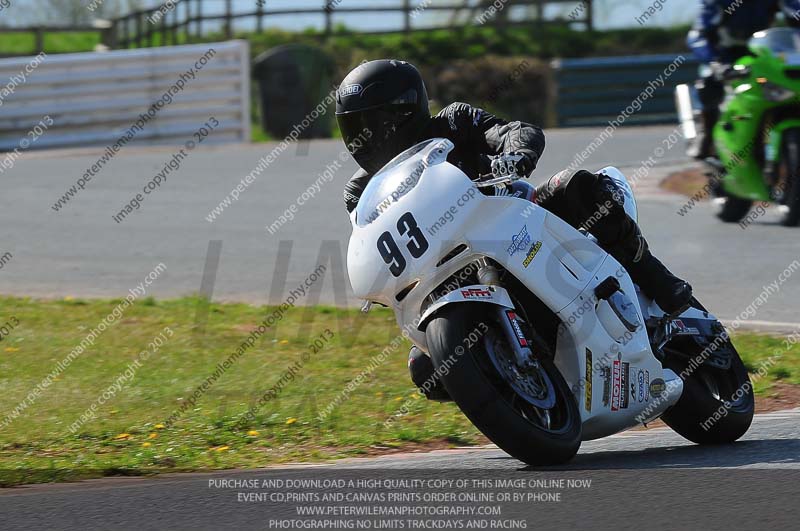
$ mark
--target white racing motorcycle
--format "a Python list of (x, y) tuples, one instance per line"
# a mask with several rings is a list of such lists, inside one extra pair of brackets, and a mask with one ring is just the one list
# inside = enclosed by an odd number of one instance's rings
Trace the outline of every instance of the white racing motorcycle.
[[(598, 245), (590, 234), (581, 232), (543, 208), (519, 197), (483, 195), (478, 187), (510, 183), (519, 177), (500, 177), (476, 184), (446, 159), (454, 144), (445, 139), (430, 139), (397, 156), (371, 179), (351, 217), (353, 230), (348, 249), (348, 271), (355, 295), (366, 300), (365, 312), (373, 302), (391, 307), (414, 344), (431, 357), (435, 370), (431, 378), (439, 382), (474, 425), (505, 452), (529, 464), (558, 464), (573, 458), (582, 441), (601, 438), (659, 418), (689, 440), (703, 444), (732, 442), (745, 434), (753, 418), (754, 398), (747, 372), (721, 324), (696, 301), (680, 317), (668, 316), (635, 286), (625, 269)], [(619, 170), (611, 167), (600, 170), (614, 179), (624, 192), (626, 213), (638, 219), (632, 190)]]

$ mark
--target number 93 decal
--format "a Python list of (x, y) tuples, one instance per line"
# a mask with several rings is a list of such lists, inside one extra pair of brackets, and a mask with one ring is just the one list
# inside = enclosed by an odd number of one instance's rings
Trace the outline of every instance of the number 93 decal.
[[(418, 225), (412, 213), (407, 212), (398, 219), (397, 226), (397, 230), (400, 236), (407, 236), (409, 240), (406, 244), (406, 247), (413, 258), (417, 259), (423, 256), (430, 246)], [(390, 232), (386, 231), (378, 238), (377, 245), (378, 250), (393, 276), (399, 277), (406, 268), (407, 264), (406, 259), (394, 238)]]

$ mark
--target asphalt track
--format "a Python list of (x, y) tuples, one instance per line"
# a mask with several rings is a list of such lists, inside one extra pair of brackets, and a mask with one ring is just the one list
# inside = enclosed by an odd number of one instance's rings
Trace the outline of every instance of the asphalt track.
[[(320, 529), (323, 526), (301, 527), (296, 523), (329, 520), (338, 523), (328, 529), (349, 529), (356, 521), (370, 522), (370, 529), (467, 529), (471, 520), (486, 520), (472, 529), (491, 529), (504, 523), (521, 529), (797, 529), (800, 508), (800, 409), (756, 416), (753, 429), (738, 443), (724, 447), (695, 447), (666, 428), (629, 432), (584, 444), (578, 456), (566, 466), (541, 470), (524, 466), (495, 448), (455, 449), (424, 454), (404, 454), (373, 459), (351, 459), (323, 465), (291, 465), (269, 469), (207, 473), (174, 474), (153, 478), (112, 478), (70, 484), (39, 485), (0, 490), (2, 529), (151, 530), (281, 529), (279, 521), (298, 528)], [(379, 511), (395, 506), (419, 512), (427, 507), (499, 508), (500, 513), (489, 516), (340, 514), (327, 517), (298, 515), (299, 507), (340, 507), (337, 511)], [(323, 493), (384, 493), (384, 500), (363, 501), (319, 501)], [(317, 493), (318, 501), (270, 500), (270, 494)], [(380, 481), (360, 487), (322, 484), (326, 480)], [(419, 494), (422, 502), (390, 500), (389, 493)], [(461, 501), (458, 497), (462, 493), (485, 496)], [(288, 484), (288, 481), (314, 480), (321, 483)], [(509, 501), (499, 499), (504, 494), (511, 496)], [(498, 483), (514, 479), (513, 485)], [(242, 482), (256, 480), (257, 485)]]
[[(99, 158), (100, 150), (28, 152), (0, 176), (0, 226), (6, 227), (0, 240), (0, 250), (14, 256), (0, 271), (0, 293), (48, 297), (76, 296), (117, 297), (125, 294), (161, 261), (168, 269), (148, 290), (149, 296), (175, 297), (199, 292), (210, 241), (221, 241), (221, 253), (214, 284), (213, 299), (280, 303), (321, 261), (328, 261), (328, 272), (317, 293), (301, 301), (304, 305), (318, 302), (357, 306), (342, 267), (350, 230), (341, 197), (342, 186), (355, 169), (351, 160), (344, 160), (311, 200), (299, 207), (294, 219), (272, 235), (266, 230), (326, 168), (341, 158), (343, 146), (338, 140), (298, 143), (281, 154), (216, 221), (210, 223), (204, 218), (277, 144), (198, 146), (157, 191), (145, 197), (142, 207), (118, 224), (111, 218), (172, 158), (173, 148), (125, 148), (65, 207), (56, 213), (50, 206)], [(676, 214), (686, 198), (658, 192), (657, 182), (671, 170), (687, 165), (680, 145), (669, 145), (670, 127), (622, 128), (579, 166), (596, 168), (615, 163), (630, 175), (650, 157), (659, 164), (638, 183), (641, 225), (654, 250), (672, 269), (692, 282), (702, 302), (722, 318), (734, 319), (793, 261), (800, 257), (798, 231), (777, 226), (775, 213), (769, 212), (745, 230), (718, 222), (705, 202), (683, 216)], [(537, 183), (569, 165), (597, 136), (599, 129), (548, 130), (546, 153), (532, 179)], [(748, 320), (797, 323), (796, 302), (800, 297), (800, 282), (788, 281)]]

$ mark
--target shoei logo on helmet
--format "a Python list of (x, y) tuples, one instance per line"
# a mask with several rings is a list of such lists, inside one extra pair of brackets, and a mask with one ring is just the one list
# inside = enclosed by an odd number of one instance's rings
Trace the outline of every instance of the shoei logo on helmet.
[(341, 97), (359, 94), (364, 90), (360, 84), (352, 84), (344, 87), (339, 90), (339, 93)]

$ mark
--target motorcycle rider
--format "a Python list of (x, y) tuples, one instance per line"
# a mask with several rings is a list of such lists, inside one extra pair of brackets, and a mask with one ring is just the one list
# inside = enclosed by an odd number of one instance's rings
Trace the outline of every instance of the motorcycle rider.
[[(344, 141), (360, 168), (345, 186), (344, 198), (348, 212), (352, 212), (371, 177), (395, 156), (417, 143), (430, 138), (448, 138), (455, 145), (447, 159), (474, 180), (488, 173), (500, 175), (510, 166), (521, 176), (528, 177), (535, 168), (545, 146), (544, 134), (539, 127), (520, 121), (508, 122), (465, 103), (452, 103), (435, 116), (430, 115), (426, 88), (420, 73), (412, 64), (397, 60), (378, 60), (362, 64), (347, 75), (337, 91), (336, 117)], [(497, 191), (525, 197), (576, 227), (589, 227), (601, 246), (625, 266), (634, 281), (668, 313), (678, 313), (688, 305), (692, 296), (691, 286), (675, 276), (652, 254), (636, 222), (624, 212), (621, 191), (610, 177), (594, 174), (584, 170), (574, 172), (564, 170), (536, 188), (519, 180), (510, 189)], [(409, 361), (412, 379), (418, 387), (433, 373), (430, 358), (413, 347)], [(429, 398), (445, 398), (446, 392), (438, 385), (433, 389), (422, 389)], [(354, 142), (366, 136), (370, 137), (364, 142)]]
[[(782, 11), (788, 24), (797, 25), (800, 21), (800, 0), (701, 0), (699, 13), (695, 23), (687, 38), (687, 43), (697, 58), (704, 64), (715, 63), (730, 64), (749, 53), (747, 42), (755, 32), (767, 29), (772, 25), (777, 13)], [(697, 81), (696, 85), (703, 108), (703, 136), (689, 153), (700, 160), (711, 157), (713, 144), (712, 131), (720, 116), (720, 107), (725, 95), (723, 82), (713, 72)]]

